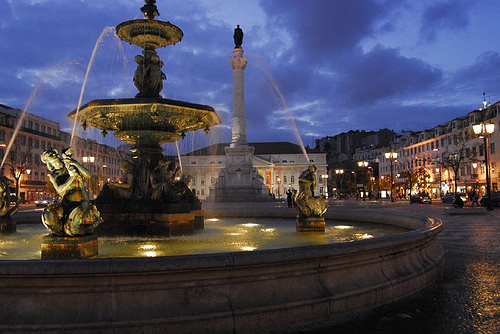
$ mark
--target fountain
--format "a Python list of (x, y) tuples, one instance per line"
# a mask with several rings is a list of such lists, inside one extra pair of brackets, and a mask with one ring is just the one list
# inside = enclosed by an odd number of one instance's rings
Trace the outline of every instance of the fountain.
[(133, 159), (122, 163), (121, 169), (127, 176), (127, 182), (120, 184), (107, 184), (95, 200), (104, 222), (95, 229), (98, 234), (126, 234), (143, 233), (161, 235), (174, 235), (182, 233), (191, 233), (195, 230), (203, 227), (203, 215), (199, 201), (191, 192), (175, 164), (164, 159), (160, 145), (178, 141), (187, 132), (203, 129), (207, 134), (211, 126), (219, 124), (220, 120), (212, 107), (208, 106), (162, 98), (160, 95), (166, 75), (160, 70), (163, 65), (155, 49), (178, 43), (184, 37), (181, 29), (171, 23), (155, 20), (159, 14), (154, 1), (147, 1), (141, 9), (145, 18), (123, 22), (116, 27), (117, 35), (123, 40), (143, 48), (142, 55), (138, 55), (134, 58), (138, 65), (133, 78), (135, 85), (139, 91), (135, 98), (95, 100), (70, 113), (69, 117), (81, 122), (83, 130), (90, 126), (100, 129), (105, 136), (110, 130), (120, 140), (133, 145)]
[[(287, 331), (324, 326), (340, 322), (380, 306), (392, 303), (421, 290), (433, 283), (440, 273), (443, 251), (435, 238), (443, 228), (441, 222), (431, 218), (392, 213), (382, 210), (336, 208), (325, 211), (325, 205), (308, 195), (307, 186), (312, 180), (305, 174), (299, 212), (304, 217), (325, 217), (328, 230), (334, 224), (343, 228), (348, 224), (373, 223), (403, 228), (399, 233), (348, 242), (332, 242), (297, 244), (284, 239), (279, 247), (245, 249), (254, 251), (218, 250), (198, 254), (134, 258), (130, 256), (73, 260), (0, 260), (0, 297), (3, 307), (0, 317), (0, 332), (117, 332), (124, 333), (147, 332), (246, 333)], [(177, 42), (183, 36), (179, 29), (171, 24), (153, 20), (158, 13), (154, 0), (148, 0), (143, 8), (146, 19), (125, 22), (117, 27), (118, 35), (128, 41), (145, 46), (142, 58), (137, 58), (143, 68), (136, 70), (139, 93), (137, 98), (93, 101), (69, 115), (85, 126), (94, 126), (105, 132), (114, 130), (117, 137), (134, 145), (135, 160), (122, 163), (128, 179), (121, 185), (106, 185), (97, 203), (105, 222), (96, 227), (106, 226), (108, 218), (132, 225), (137, 221), (170, 219), (162, 208), (167, 206), (179, 215), (193, 216), (199, 204), (192, 197), (182, 199), (184, 186), (176, 183), (177, 167), (162, 160), (160, 143), (175, 141), (183, 132), (206, 128), (220, 122), (210, 107), (163, 99), (157, 95), (161, 86), (161, 62), (156, 57), (155, 48)], [(266, 218), (292, 227), (297, 214), (288, 208), (270, 203), (237, 203), (223, 202), (204, 207), (204, 216), (249, 219)], [(293, 233), (296, 239), (322, 237), (327, 233)], [(155, 68), (155, 75), (148, 77), (144, 70), (148, 64)], [(140, 245), (144, 249), (151, 249), (150, 238)], [(175, 241), (177, 237), (163, 239)]]

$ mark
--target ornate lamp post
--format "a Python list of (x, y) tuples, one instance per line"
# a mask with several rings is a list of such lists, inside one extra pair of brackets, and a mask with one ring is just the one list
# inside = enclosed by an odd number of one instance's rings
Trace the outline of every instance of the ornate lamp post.
[[(367, 161), (358, 161), (358, 166), (360, 169), (367, 168), (368, 168), (369, 162)], [(365, 183), (367, 182), (363, 182), (363, 201), (365, 201)]]
[[(336, 180), (338, 190), (339, 189), (343, 188), (342, 187), (342, 183), (341, 185), (342, 178), (341, 178), (344, 172), (344, 170), (342, 169), (335, 169), (335, 173), (337, 177)], [(340, 186), (338, 181), (339, 180), (340, 177)]]
[(437, 162), (439, 167), (437, 169), (436, 167), (436, 172), (440, 173), (439, 174), (439, 196), (442, 197), (442, 192), (441, 181), (442, 177), (441, 166), (441, 158), (440, 149), (438, 148), (434, 148), (433, 150), (434, 152), (438, 152)]
[(391, 196), (391, 202), (394, 202), (393, 189), (393, 161), (395, 161), (397, 159), (398, 155), (398, 153), (393, 151), (385, 152), (385, 154), (384, 155), (386, 159), (390, 160), (390, 179), (391, 189), (391, 193), (390, 198)]
[(493, 123), (478, 123), (473, 125), (473, 130), (475, 134), (479, 136), (479, 138), (483, 138), (484, 144), (485, 155), (486, 175), (486, 181), (487, 201), (487, 210), (494, 210), (491, 206), (491, 198), (490, 175), (490, 170), (488, 157), (489, 153), (489, 137), (494, 133), (495, 127)]
[(328, 178), (329, 178), (328, 174), (321, 174), (322, 183), (326, 186), (324, 187), (325, 191), (325, 197), (328, 198)]
[(280, 184), (281, 180), (280, 177), (277, 177), (276, 181), (277, 179), (278, 191), (278, 200), (280, 197)]

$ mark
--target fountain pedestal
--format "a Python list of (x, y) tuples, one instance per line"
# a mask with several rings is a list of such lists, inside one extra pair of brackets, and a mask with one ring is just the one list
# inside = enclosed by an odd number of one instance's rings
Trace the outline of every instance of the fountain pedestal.
[(97, 256), (98, 252), (98, 240), (96, 235), (91, 235), (72, 237), (65, 236), (61, 237), (48, 235), (43, 237), (43, 240), (41, 248), (41, 260), (62, 259), (83, 259)]
[(325, 219), (322, 217), (302, 217), (298, 216), (296, 220), (296, 231), (299, 232), (324, 232), (325, 230)]

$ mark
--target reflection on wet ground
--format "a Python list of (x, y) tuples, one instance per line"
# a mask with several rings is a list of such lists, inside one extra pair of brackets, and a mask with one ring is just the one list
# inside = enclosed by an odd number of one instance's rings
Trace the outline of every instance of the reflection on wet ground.
[(338, 334), (357, 333), (387, 333), (391, 334), (402, 333), (418, 334), (422, 333), (459, 334), (477, 333), (484, 334), (500, 333), (500, 209), (485, 215), (446, 215), (442, 205), (411, 205), (404, 203), (391, 208), (390, 211), (409, 212), (421, 215), (426, 215), (442, 219), (445, 225), (445, 229), (438, 238), (445, 252), (443, 274), (437, 283), (423, 292), (410, 298), (376, 310), (361, 320), (317, 331), (311, 333), (334, 333)]

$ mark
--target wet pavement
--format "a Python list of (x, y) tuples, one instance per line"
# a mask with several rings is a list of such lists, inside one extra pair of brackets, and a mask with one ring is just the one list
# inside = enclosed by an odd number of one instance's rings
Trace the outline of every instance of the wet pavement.
[[(445, 209), (450, 207), (440, 204), (412, 204), (400, 203), (379, 206), (381, 210), (386, 210), (424, 215), (442, 219), (446, 229), (437, 237), (445, 252), (443, 272), (441, 277), (434, 285), (422, 292), (409, 298), (375, 310), (361, 319), (348, 323), (309, 333), (334, 333), (338, 334), (357, 333), (430, 333), (446, 334), (469, 333), (500, 334), (500, 207), (491, 213), (482, 208), (467, 215), (450, 215)], [(348, 202), (343, 204), (334, 202), (331, 205), (363, 205), (363, 203)], [(373, 206), (377, 203), (369, 203)]]

